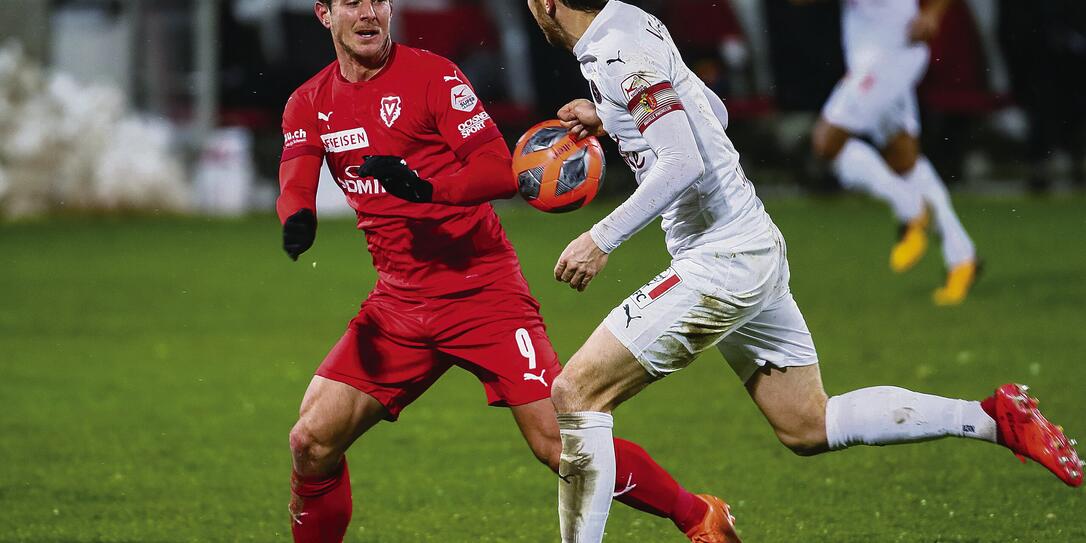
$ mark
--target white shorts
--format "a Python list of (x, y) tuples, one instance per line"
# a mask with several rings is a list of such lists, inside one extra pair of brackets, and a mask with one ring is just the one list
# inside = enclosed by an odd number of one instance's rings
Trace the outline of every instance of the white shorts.
[(817, 356), (812, 337), (788, 286), (789, 273), (783, 237), (775, 230), (776, 243), (766, 249), (737, 253), (712, 253), (674, 260), (671, 266), (628, 297), (605, 318), (604, 323), (612, 333), (637, 359), (652, 377), (660, 378), (686, 367), (703, 351), (716, 345), (741, 380), (745, 383), (761, 367), (785, 367), (817, 364)]
[(877, 52), (865, 57), (860, 66), (850, 66), (849, 72), (838, 83), (822, 110), (821, 116), (831, 124), (847, 130), (853, 134), (870, 138), (876, 146), (882, 148), (896, 134), (904, 132), (915, 136), (919, 134), (920, 127), (915, 88), (926, 71), (928, 60), (928, 47), (921, 45)]

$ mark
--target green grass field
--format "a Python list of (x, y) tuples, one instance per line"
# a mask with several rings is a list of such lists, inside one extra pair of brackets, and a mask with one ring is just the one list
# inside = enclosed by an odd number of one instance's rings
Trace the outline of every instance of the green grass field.
[[(293, 264), (280, 252), (278, 223), (269, 216), (236, 221), (174, 218), (61, 219), (0, 227), (0, 541), (288, 541), (288, 433), (310, 374), (351, 318), (375, 279), (361, 236), (350, 222), (322, 222), (316, 247)], [(818, 344), (827, 390), (832, 394), (867, 385), (894, 384), (933, 393), (978, 398), (1007, 380), (1030, 383), (1051, 418), (1086, 438), (1086, 199), (1062, 200), (962, 199), (961, 212), (988, 263), (986, 275), (962, 308), (935, 308), (929, 295), (943, 273), (937, 248), (910, 274), (894, 277), (885, 264), (893, 227), (884, 208), (861, 200), (784, 200), (766, 204), (789, 240), (793, 288)], [(676, 376), (657, 384), (616, 412), (616, 434), (641, 442), (691, 490), (715, 492), (731, 502), (747, 542), (1086, 542), (1086, 492), (1065, 487), (1038, 465), (1020, 465), (1006, 449), (953, 440), (889, 448), (860, 448), (814, 458), (797, 458), (779, 444), (720, 356), (714, 352)], [(350, 451), (356, 512), (347, 540), (359, 542), (556, 542), (556, 479), (528, 451), (506, 410), (486, 407), (482, 389), (469, 373), (453, 370), (394, 424), (379, 425)], [(500, 209), (561, 355), (567, 359), (612, 306), (668, 263), (659, 228), (651, 227), (619, 250), (589, 291), (580, 295), (550, 278), (553, 262), (565, 244), (608, 209), (597, 204), (569, 216), (546, 216), (519, 204)], [(615, 504), (606, 541), (683, 542), (669, 522)]]

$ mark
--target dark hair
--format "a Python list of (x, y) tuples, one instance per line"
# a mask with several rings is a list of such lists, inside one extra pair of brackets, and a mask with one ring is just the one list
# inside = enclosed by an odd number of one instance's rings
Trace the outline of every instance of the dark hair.
[(561, 0), (565, 5), (572, 9), (580, 11), (595, 12), (602, 10), (609, 0)]

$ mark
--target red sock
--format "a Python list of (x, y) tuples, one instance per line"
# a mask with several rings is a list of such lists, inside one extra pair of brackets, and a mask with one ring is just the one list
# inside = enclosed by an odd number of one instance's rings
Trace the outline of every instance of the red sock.
[[(341, 543), (351, 519), (352, 505), (350, 479), (345, 456), (335, 473), (327, 478), (315, 477), (309, 478), (293, 473), (291, 483), (293, 493), (301, 499), (301, 510), (292, 521), (292, 532), (295, 543)], [(297, 511), (292, 506), (292, 516)]]
[(637, 444), (615, 437), (614, 442), (616, 461), (616, 482), (615, 486), (616, 500), (639, 510), (670, 519), (684, 533), (701, 521), (707, 511), (707, 505), (682, 487)]

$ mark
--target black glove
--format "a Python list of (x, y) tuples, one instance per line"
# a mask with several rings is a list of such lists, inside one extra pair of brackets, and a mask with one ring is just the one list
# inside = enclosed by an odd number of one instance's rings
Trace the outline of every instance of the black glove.
[(290, 258), (296, 261), (298, 257), (312, 246), (315, 239), (317, 224), (317, 220), (313, 211), (309, 209), (302, 209), (288, 217), (283, 226), (283, 248)]
[(429, 182), (420, 178), (408, 168), (401, 157), (376, 155), (378, 156), (368, 156), (358, 170), (358, 174), (363, 177), (371, 176), (377, 179), (388, 193), (405, 200), (417, 203), (432, 203), (433, 185)]

